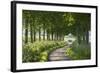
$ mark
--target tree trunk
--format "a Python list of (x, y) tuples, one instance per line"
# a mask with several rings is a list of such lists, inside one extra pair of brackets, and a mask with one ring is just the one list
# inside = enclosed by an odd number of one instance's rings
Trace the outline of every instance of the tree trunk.
[(56, 32), (55, 34), (55, 40), (57, 40), (58, 39), (57, 34)]
[(50, 33), (48, 33), (48, 40), (50, 40)]
[(41, 28), (39, 28), (39, 41), (41, 41)]
[(81, 41), (81, 36), (78, 34), (77, 33), (78, 38), (78, 42), (80, 45)]
[(54, 33), (54, 38), (55, 42), (57, 39), (57, 35), (58, 34)]
[(88, 45), (89, 41), (89, 34), (87, 30), (86, 32), (86, 42)]
[(60, 42), (62, 39), (62, 35), (59, 35), (60, 39), (59, 37)]
[(34, 31), (34, 41), (36, 41), (36, 34), (35, 27), (33, 33)]
[(28, 20), (26, 20), (25, 23), (25, 43), (29, 42), (28, 41)]
[(51, 36), (51, 40), (54, 40), (53, 36), (53, 32), (52, 30)]
[(43, 33), (43, 40), (45, 40), (45, 28), (42, 30), (44, 30)]
[(64, 40), (64, 33), (62, 36), (62, 40)]
[(82, 41), (84, 44), (86, 40), (85, 39), (85, 33), (82, 37)]
[(33, 26), (31, 22), (30, 24), (30, 31), (31, 43), (33, 43)]
[(58, 31), (56, 35), (57, 35), (57, 40), (59, 40)]
[(50, 40), (50, 34), (48, 28), (47, 31), (47, 40)]

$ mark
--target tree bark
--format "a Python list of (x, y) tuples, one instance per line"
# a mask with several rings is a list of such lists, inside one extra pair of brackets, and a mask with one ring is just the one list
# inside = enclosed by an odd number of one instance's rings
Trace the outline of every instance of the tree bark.
[(29, 42), (28, 41), (28, 19), (26, 19), (25, 24), (25, 43)]
[(30, 31), (31, 43), (33, 43), (33, 26), (31, 22), (30, 24)]
[(88, 45), (89, 41), (89, 34), (87, 30), (86, 32), (86, 42)]
[(36, 41), (36, 34), (35, 27), (33, 32), (34, 34), (34, 41)]
[(58, 31), (56, 35), (57, 35), (57, 40), (59, 40), (59, 38)]
[(48, 28), (47, 31), (47, 40), (50, 40), (50, 34)]
[(45, 30), (44, 28), (43, 36), (43, 40), (45, 40)]
[(41, 41), (41, 28), (39, 28), (39, 41)]
[(45, 23), (43, 26), (43, 40), (45, 40)]
[(53, 36), (53, 32), (52, 30), (51, 36), (51, 40), (54, 40)]
[(77, 33), (78, 41), (79, 45), (81, 42), (81, 35), (80, 37), (79, 33)]

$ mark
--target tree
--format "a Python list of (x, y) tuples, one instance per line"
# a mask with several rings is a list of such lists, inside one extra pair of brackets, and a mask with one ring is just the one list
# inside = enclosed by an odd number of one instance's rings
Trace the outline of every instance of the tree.
[[(78, 37), (79, 43), (80, 43), (83, 38), (83, 42), (85, 42), (88, 44), (89, 39), (88, 36), (89, 38), (89, 33), (88, 33), (90, 30), (90, 21), (91, 23), (90, 19), (90, 17), (91, 19), (90, 14), (86, 13), (73, 13), (73, 16), (75, 20), (75, 25), (72, 27), (76, 27), (73, 29), (77, 31), (75, 32)], [(86, 40), (85, 41), (85, 39), (86, 39)], [(86, 42), (86, 41), (87, 41), (88, 42)]]
[(25, 43), (28, 43), (28, 34), (29, 22), (29, 11), (27, 11), (23, 10), (23, 24), (25, 31)]
[(80, 44), (82, 40), (82, 43), (84, 40), (87, 44), (89, 40), (89, 37), (88, 39), (89, 33), (88, 33), (90, 30), (90, 14), (86, 13), (82, 13), (66, 12), (61, 12), (41, 11), (24, 10), (23, 11), (23, 22), (24, 20), (23, 27), (24, 25), (23, 30), (24, 31), (25, 29), (25, 43), (29, 42), (29, 40), (27, 39), (29, 39), (28, 35), (30, 32), (30, 42), (32, 43), (36, 41), (37, 39), (37, 33), (38, 35), (39, 40), (38, 38), (39, 42), (40, 41), (42, 40), (41, 36), (43, 36), (43, 40), (64, 40), (64, 36), (70, 33), (71, 33), (78, 37), (78, 41)]

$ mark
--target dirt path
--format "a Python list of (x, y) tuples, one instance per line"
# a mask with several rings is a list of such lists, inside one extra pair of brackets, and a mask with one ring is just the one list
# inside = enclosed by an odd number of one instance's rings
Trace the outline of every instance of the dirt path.
[(65, 46), (67, 47), (60, 48), (53, 51), (49, 56), (49, 60), (52, 61), (59, 61), (70, 60), (66, 55), (66, 49), (69, 47)]

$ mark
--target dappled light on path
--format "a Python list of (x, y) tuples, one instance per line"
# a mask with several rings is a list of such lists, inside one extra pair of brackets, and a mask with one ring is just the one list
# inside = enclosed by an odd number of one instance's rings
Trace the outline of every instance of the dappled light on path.
[(66, 45), (65, 47), (57, 49), (50, 53), (49, 58), (50, 61), (58, 61), (71, 60), (70, 58), (66, 56), (66, 50), (68, 47)]

